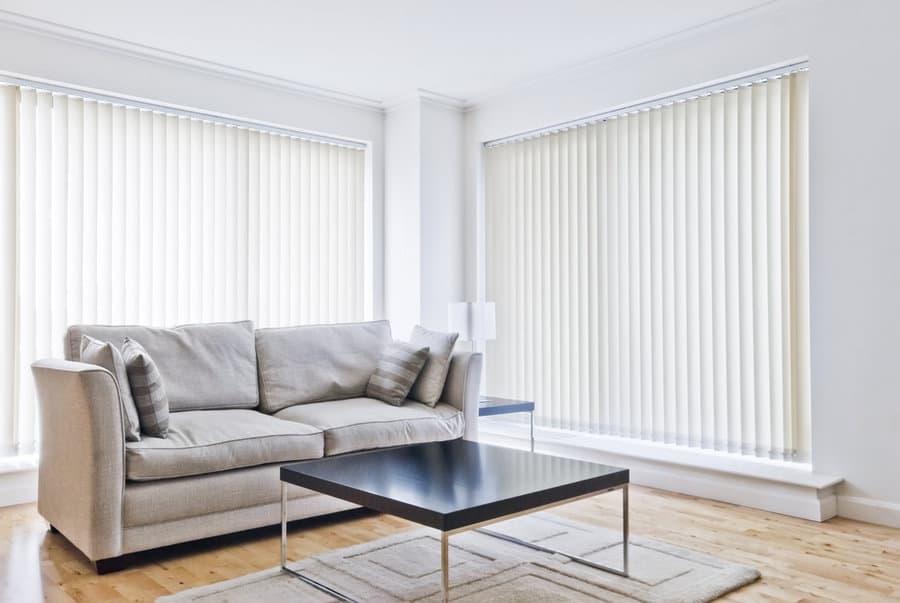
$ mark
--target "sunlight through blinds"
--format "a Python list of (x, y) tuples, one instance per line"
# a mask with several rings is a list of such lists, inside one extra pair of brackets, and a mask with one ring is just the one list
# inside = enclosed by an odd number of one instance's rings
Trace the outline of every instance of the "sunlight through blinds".
[(29, 364), (39, 357), (62, 356), (62, 337), (67, 324), (79, 323), (167, 325), (252, 318), (259, 327), (322, 322), (356, 321), (364, 319), (365, 255), (365, 150), (135, 107), (8, 85), (0, 87), (0, 168), (0, 226), (4, 233), (4, 252), (0, 275), (0, 321), (6, 330), (0, 344), (0, 450), (33, 443), (35, 415)]
[(809, 382), (808, 181), (808, 72), (797, 72), (486, 149), (486, 241), (487, 299), (496, 301), (497, 337), (487, 347), (487, 390), (493, 394), (535, 400), (538, 425), (788, 460), (808, 461), (810, 449)]

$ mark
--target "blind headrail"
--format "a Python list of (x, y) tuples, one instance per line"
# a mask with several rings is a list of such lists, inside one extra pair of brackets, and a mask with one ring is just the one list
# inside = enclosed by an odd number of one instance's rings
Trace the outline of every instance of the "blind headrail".
[(771, 79), (775, 79), (795, 72), (808, 70), (808, 61), (804, 60), (769, 69), (719, 81), (700, 87), (667, 94), (636, 103), (623, 105), (594, 114), (484, 142), (485, 148), (522, 141), (592, 124), (626, 115), (681, 102), (695, 98), (719, 93)]
[(278, 134), (305, 140), (361, 150), (365, 150), (368, 146), (365, 142), (337, 137), (273, 124), (267, 122), (237, 118), (222, 114), (192, 110), (177, 106), (150, 102), (126, 96), (120, 96), (14, 76), (0, 73), (0, 86), (9, 85), (27, 88), (109, 104), (126, 106), (159, 113), (232, 126), (245, 129)]

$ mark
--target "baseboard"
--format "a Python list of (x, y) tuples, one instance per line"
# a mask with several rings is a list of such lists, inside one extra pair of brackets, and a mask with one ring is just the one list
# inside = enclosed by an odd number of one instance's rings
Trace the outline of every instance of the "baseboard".
[(37, 470), (33, 468), (18, 471), (0, 472), (0, 507), (10, 506), (35, 502), (37, 499)]
[(900, 528), (900, 504), (861, 497), (838, 495), (837, 500), (837, 513), (840, 517), (892, 527)]
[[(766, 476), (764, 471), (754, 475), (726, 471), (657, 460), (641, 456), (601, 450), (587, 446), (576, 437), (569, 440), (554, 438), (542, 439), (538, 436), (536, 450), (539, 452), (598, 462), (630, 468), (632, 483), (763, 510), (819, 522), (832, 518), (838, 513), (835, 485), (840, 482), (826, 476), (821, 479), (806, 477), (792, 481), (786, 478), (783, 472), (775, 478)], [(528, 439), (507, 430), (481, 426), (479, 430), (479, 441), (520, 448), (528, 447)]]

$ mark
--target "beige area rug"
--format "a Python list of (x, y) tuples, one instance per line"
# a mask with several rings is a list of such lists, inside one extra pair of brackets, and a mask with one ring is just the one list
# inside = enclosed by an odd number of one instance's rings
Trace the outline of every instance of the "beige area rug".
[[(624, 578), (571, 561), (566, 557), (539, 552), (527, 547), (475, 532), (466, 532), (450, 538), (450, 564), (451, 600), (460, 602), (529, 603), (561, 603), (593, 601), (708, 602), (760, 578), (757, 569), (736, 564), (690, 550), (641, 537), (631, 538), (629, 550), (631, 578)], [(292, 563), (291, 567), (334, 589), (367, 603), (440, 601), (440, 533), (430, 529), (419, 529)], [(493, 525), (493, 530), (613, 567), (621, 567), (621, 533), (578, 523), (544, 512)], [(336, 600), (290, 575), (276, 568), (157, 599), (159, 603), (285, 603), (289, 601), (328, 603)]]

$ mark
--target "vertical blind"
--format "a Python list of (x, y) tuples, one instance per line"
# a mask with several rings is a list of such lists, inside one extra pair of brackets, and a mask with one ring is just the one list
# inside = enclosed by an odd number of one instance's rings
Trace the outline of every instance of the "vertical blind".
[(3, 253), (0, 269), (0, 323), (5, 332), (0, 340), (0, 450), (29, 448), (35, 437), (35, 411), (29, 363), (43, 356), (62, 356), (62, 337), (67, 324), (90, 323), (171, 325), (190, 322), (252, 319), (261, 327), (314, 322), (354, 321), (364, 318), (365, 256), (365, 150), (206, 120), (16, 86), (0, 86), (0, 225)]
[(497, 304), (497, 340), (488, 343), (487, 384), (492, 393), (535, 399), (538, 425), (781, 459), (806, 460), (810, 451), (808, 275), (808, 84), (806, 71), (797, 72), (486, 149), (486, 293)]

